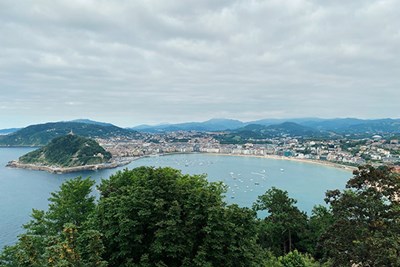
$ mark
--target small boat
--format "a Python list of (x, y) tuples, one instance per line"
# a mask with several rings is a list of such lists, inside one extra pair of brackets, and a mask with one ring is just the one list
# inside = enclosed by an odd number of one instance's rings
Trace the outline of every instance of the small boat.
[(281, 168), (280, 171), (283, 172), (284, 170), (285, 169)]

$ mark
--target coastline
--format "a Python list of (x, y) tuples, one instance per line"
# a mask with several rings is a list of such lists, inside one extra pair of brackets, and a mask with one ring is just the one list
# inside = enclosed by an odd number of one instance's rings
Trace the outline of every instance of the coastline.
[(83, 171), (92, 171), (104, 169), (110, 169), (115, 168), (126, 165), (130, 163), (135, 160), (139, 158), (130, 158), (128, 159), (120, 160), (116, 161), (116, 160), (108, 163), (98, 164), (86, 165), (70, 167), (64, 167), (50, 166), (31, 164), (27, 164), (21, 163), (16, 160), (11, 161), (5, 166), (7, 167), (24, 169), (42, 171), (46, 171), (50, 173), (57, 174), (62, 174)]
[(222, 153), (200, 152), (179, 152), (177, 153), (170, 153), (160, 154), (160, 156), (164, 156), (180, 154), (203, 154), (219, 156), (227, 156), (246, 157), (263, 158), (267, 159), (282, 160), (292, 161), (296, 162), (312, 164), (323, 165), (323, 166), (336, 168), (351, 172), (358, 169), (357, 167), (342, 164), (328, 161), (317, 160), (311, 159), (304, 159), (289, 157), (274, 155), (250, 155), (238, 154)]
[(358, 168), (356, 167), (333, 162), (319, 160), (309, 159), (304, 159), (289, 157), (274, 155), (251, 155), (237, 154), (223, 153), (201, 152), (173, 152), (171, 153), (167, 153), (135, 157), (119, 158), (109, 163), (68, 167), (46, 166), (45, 165), (27, 164), (21, 163), (17, 160), (10, 161), (6, 166), (7, 167), (25, 169), (42, 171), (46, 171), (50, 173), (56, 174), (60, 174), (76, 172), (83, 171), (92, 171), (104, 169), (110, 169), (119, 167), (127, 165), (133, 161), (148, 157), (157, 156), (170, 156), (180, 154), (203, 154), (217, 156), (224, 156), (247, 157), (270, 159), (279, 160), (284, 160), (298, 162), (302, 163), (322, 165), (322, 166), (331, 167), (347, 171), (352, 172)]

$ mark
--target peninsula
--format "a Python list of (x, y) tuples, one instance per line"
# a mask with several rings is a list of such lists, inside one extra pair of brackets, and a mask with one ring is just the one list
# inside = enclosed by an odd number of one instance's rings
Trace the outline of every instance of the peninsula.
[(28, 153), (22, 156), (17, 160), (11, 161), (7, 164), (8, 167), (21, 168), (36, 170), (42, 170), (54, 173), (63, 173), (87, 170), (93, 170), (109, 168), (114, 168), (131, 162), (127, 159), (122, 161), (113, 159), (111, 153), (107, 151), (96, 142), (95, 140), (71, 134), (52, 139), (49, 144), (43, 147)]

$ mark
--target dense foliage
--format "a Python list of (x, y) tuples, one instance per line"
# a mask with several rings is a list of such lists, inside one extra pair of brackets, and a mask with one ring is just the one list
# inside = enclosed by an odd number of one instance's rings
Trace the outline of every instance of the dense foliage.
[(113, 175), (99, 187), (101, 194), (97, 215), (98, 228), (104, 234), (105, 242), (108, 246), (105, 254), (111, 266), (129, 266), (133, 263), (142, 266), (261, 266), (260, 248), (257, 244), (255, 213), (247, 208), (240, 208), (236, 205), (226, 206), (222, 199), (224, 188), (221, 183), (208, 183), (204, 176), (195, 176), (183, 175), (178, 171), (170, 168), (156, 169), (143, 167)]
[(328, 191), (326, 200), (331, 206), (332, 210), (333, 222), (326, 231), (322, 234), (322, 243), (326, 257), (333, 258), (333, 263), (337, 266), (344, 266), (350, 262), (364, 266), (400, 266), (400, 175), (393, 173), (387, 168), (374, 168), (370, 166), (363, 166), (354, 172), (354, 177), (347, 184), (348, 189), (342, 192), (338, 190)]
[(254, 203), (253, 208), (257, 211), (267, 211), (269, 215), (260, 223), (261, 227), (262, 227), (260, 243), (265, 247), (271, 250), (277, 255), (284, 255), (294, 249), (292, 248), (300, 248), (299, 242), (301, 241), (300, 237), (306, 228), (307, 222), (307, 217), (305, 213), (300, 211), (295, 205), (296, 201), (288, 196), (288, 193), (273, 187), (263, 195), (258, 197), (257, 201)]
[[(203, 175), (183, 175), (180, 171), (169, 168), (142, 167), (116, 173), (99, 185), (100, 197), (96, 204), (90, 193), (93, 180), (78, 178), (68, 181), (61, 186), (60, 191), (52, 194), (48, 212), (33, 210), (31, 222), (24, 226), (26, 231), (14, 246), (6, 247), (0, 255), (0, 266), (175, 266), (275, 266), (279, 267), (330, 266), (399, 266), (400, 241), (399, 206), (400, 177), (389, 169), (366, 166), (356, 171), (343, 192), (336, 190), (327, 192), (328, 207), (316, 206), (310, 218), (295, 206), (296, 200), (290, 198), (287, 192), (272, 187), (256, 200), (252, 209), (229, 205), (223, 201), (224, 185), (220, 183), (209, 183)], [(267, 212), (267, 217), (260, 219), (256, 216), (257, 211)]]
[(19, 160), (22, 163), (39, 163), (44, 165), (64, 167), (82, 166), (85, 165), (105, 163), (111, 159), (111, 154), (102, 147), (94, 140), (74, 135), (66, 135), (54, 139), (46, 146), (26, 154), (20, 157)]

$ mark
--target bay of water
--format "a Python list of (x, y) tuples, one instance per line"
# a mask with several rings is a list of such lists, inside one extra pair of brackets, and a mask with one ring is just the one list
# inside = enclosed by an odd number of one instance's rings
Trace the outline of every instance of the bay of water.
[(48, 201), (51, 192), (57, 191), (62, 182), (77, 176), (85, 177), (90, 176), (95, 180), (97, 184), (119, 170), (141, 166), (168, 166), (179, 169), (188, 174), (208, 174), (208, 181), (222, 181), (229, 187), (226, 196), (226, 202), (250, 207), (257, 197), (273, 186), (288, 191), (290, 197), (298, 200), (297, 206), (310, 215), (313, 206), (317, 204), (324, 204), (323, 200), (326, 190), (335, 189), (343, 189), (347, 180), (352, 176), (351, 172), (331, 167), (313, 164), (273, 159), (245, 157), (211, 155), (203, 154), (185, 154), (144, 158), (133, 162), (126, 166), (113, 169), (90, 171), (68, 174), (52, 174), (45, 172), (20, 169), (14, 169), (5, 167), (8, 161), (13, 160), (26, 153), (33, 150), (32, 148), (0, 148), (0, 249), (5, 245), (11, 245), (16, 241), (18, 234), (23, 233), (22, 224), (29, 222), (32, 209), (47, 209)]

